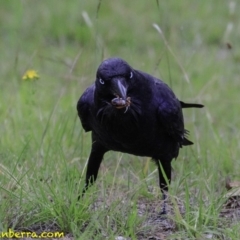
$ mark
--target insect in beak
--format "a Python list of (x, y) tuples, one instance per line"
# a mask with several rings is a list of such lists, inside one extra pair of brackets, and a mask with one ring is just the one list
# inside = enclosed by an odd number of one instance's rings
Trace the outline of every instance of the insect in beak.
[(131, 98), (129, 97), (127, 97), (125, 101), (122, 97), (121, 99), (117, 94), (117, 97), (111, 100), (111, 104), (116, 108), (119, 109), (126, 108), (126, 109), (124, 113), (127, 112), (128, 109), (131, 103)]

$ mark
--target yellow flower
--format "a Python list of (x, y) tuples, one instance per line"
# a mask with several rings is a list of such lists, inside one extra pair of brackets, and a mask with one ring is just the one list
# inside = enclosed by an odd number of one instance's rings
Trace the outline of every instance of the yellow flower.
[(30, 69), (31, 70), (27, 70), (24, 75), (23, 74), (22, 80), (27, 81), (33, 81), (39, 79), (39, 77), (38, 73), (34, 70)]

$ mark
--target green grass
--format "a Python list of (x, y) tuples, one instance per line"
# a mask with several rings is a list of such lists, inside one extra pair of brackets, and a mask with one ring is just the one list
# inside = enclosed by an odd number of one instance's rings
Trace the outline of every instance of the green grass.
[[(77, 239), (114, 239), (119, 236), (132, 239), (147, 239), (151, 236), (172, 239), (239, 239), (239, 209), (229, 209), (227, 214), (223, 213), (225, 200), (225, 178), (229, 177), (234, 180), (239, 180), (240, 164), (239, 160), (240, 150), (239, 92), (240, 86), (239, 76), (240, 50), (239, 42), (240, 34), (240, 4), (236, 1), (225, 1), (220, 4), (218, 0), (206, 1), (137, 1), (64, 1), (52, 0), (48, 2), (32, 0), (2, 1), (0, 12), (0, 31), (1, 35), (0, 50), (0, 123), (0, 231), (6, 231), (10, 228), (19, 231), (31, 230), (38, 232), (42, 230), (64, 231), (67, 236)], [(77, 198), (83, 188), (86, 164), (91, 147), (90, 134), (84, 133), (76, 113), (76, 102), (86, 87), (94, 82), (96, 69), (103, 58), (118, 56), (128, 61), (132, 66), (161, 78), (172, 87), (177, 96), (184, 101), (204, 103), (205, 108), (184, 110), (186, 128), (190, 131), (190, 138), (195, 144), (191, 147), (182, 149), (177, 160), (173, 162), (174, 173), (168, 201), (169, 217), (165, 222), (159, 222), (156, 217), (161, 208), (161, 195), (158, 187), (157, 172), (154, 165), (149, 159), (111, 152), (106, 155), (101, 167), (98, 181), (78, 203)], [(38, 81), (26, 82), (21, 80), (26, 69), (35, 69), (41, 77)], [(232, 44), (232, 49), (228, 49), (227, 43)], [(156, 25), (160, 28), (162, 33), (158, 31)]]

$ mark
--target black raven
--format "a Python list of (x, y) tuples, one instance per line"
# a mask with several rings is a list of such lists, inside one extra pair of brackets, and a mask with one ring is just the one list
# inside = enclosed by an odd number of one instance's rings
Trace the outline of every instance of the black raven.
[[(105, 153), (110, 150), (123, 152), (139, 156), (147, 156), (152, 158), (155, 162), (158, 168), (160, 189), (165, 200), (165, 191), (168, 191), (168, 186), (171, 180), (171, 161), (178, 156), (180, 147), (194, 144), (186, 138), (188, 131), (184, 129), (184, 124), (182, 108), (195, 107), (200, 108), (204, 105), (187, 103), (178, 100), (171, 89), (162, 81), (144, 72), (134, 69), (125, 61), (119, 58), (109, 58), (101, 63), (96, 74), (96, 80), (94, 84), (87, 88), (77, 103), (77, 110), (83, 127), (85, 131), (92, 131), (92, 147), (87, 166), (86, 180), (84, 192), (97, 178), (99, 168)], [(165, 205), (162, 213), (165, 213)]]

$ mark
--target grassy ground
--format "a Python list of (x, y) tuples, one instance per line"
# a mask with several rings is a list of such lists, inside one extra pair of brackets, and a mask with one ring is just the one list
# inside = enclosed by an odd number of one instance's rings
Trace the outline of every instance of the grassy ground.
[[(1, 35), (0, 50), (0, 123), (0, 231), (6, 231), (10, 228), (20, 232), (35, 231), (39, 233), (45, 231), (63, 231), (68, 239), (121, 239), (167, 239), (239, 239), (240, 225), (240, 210), (237, 204), (226, 205), (225, 179), (239, 180), (240, 164), (239, 158), (240, 150), (239, 92), (240, 86), (240, 48), (239, 44), (240, 32), (240, 4), (236, 1), (221, 1), (217, 0), (205, 1), (174, 0), (162, 1), (97, 1), (77, 0), (65, 1), (53, 0), (49, 1), (19, 0), (19, 1), (2, 1), (0, 12), (0, 31)], [(83, 187), (86, 164), (90, 149), (90, 135), (84, 133), (77, 117), (75, 108), (77, 100), (86, 87), (95, 80), (95, 71), (101, 60), (111, 56), (120, 56), (129, 62), (132, 66), (161, 78), (172, 87), (178, 97), (184, 101), (204, 103), (205, 108), (201, 110), (184, 110), (186, 127), (191, 133), (190, 138), (195, 144), (191, 147), (182, 149), (177, 161), (173, 162), (174, 174), (168, 202), (169, 216), (163, 222), (156, 218), (161, 206), (161, 196), (157, 182), (157, 174), (154, 164), (147, 159), (114, 152), (107, 154), (101, 168), (97, 184), (90, 189), (83, 200), (77, 202), (77, 197)], [(35, 69), (41, 78), (37, 81), (22, 81), (22, 76), (27, 69)]]

